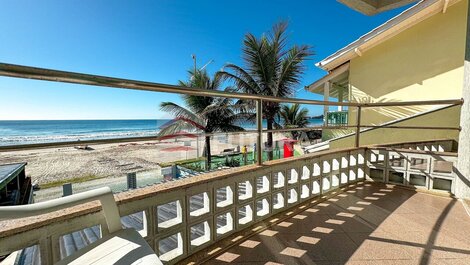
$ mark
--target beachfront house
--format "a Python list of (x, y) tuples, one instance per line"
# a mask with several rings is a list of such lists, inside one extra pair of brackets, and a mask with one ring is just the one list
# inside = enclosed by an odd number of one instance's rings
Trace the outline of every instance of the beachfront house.
[[(467, 0), (455, 1), (428, 0), (420, 2), (359, 38), (316, 64), (320, 68), (329, 73), (305, 88), (323, 96), (325, 100), (362, 103), (383, 102), (415, 101), (462, 98), (467, 19)], [(426, 125), (453, 128), (448, 130), (424, 130), (385, 128), (361, 128), (360, 144), (365, 145), (443, 139), (458, 141), (459, 130), (460, 106), (442, 105), (438, 106), (399, 106), (362, 109), (360, 124), (375, 126), (386, 124), (390, 126), (419, 126)], [(355, 138), (354, 134), (357, 117), (357, 108), (338, 107), (324, 108), (325, 126), (344, 126), (344, 130), (324, 129), (323, 140), (329, 140), (330, 149), (342, 148), (354, 146)], [(342, 1), (361, 12), (373, 15), (377, 10), (362, 1)], [(389, 6), (379, 6), (378, 11), (386, 10)], [(405, 4), (413, 1), (398, 1)], [(397, 1), (382, 1), (389, 3)]]
[[(50, 201), (17, 208), (0, 207), (0, 219), (7, 219), (0, 227), (0, 256), (5, 255), (4, 264), (16, 264), (23, 257), (46, 264), (317, 264), (470, 264), (469, 215), (470, 179), (470, 39), (466, 25), (469, 19), (467, 0), (424, 0), (321, 62), (318, 65), (330, 73), (307, 88), (312, 91), (348, 104), (341, 104), (340, 114), (329, 114), (333, 107), (325, 108), (326, 125), (342, 127), (342, 135), (330, 135), (330, 150), (284, 159), (263, 162), (261, 148), (256, 149), (257, 164), (204, 173), (191, 177), (116, 194), (106, 187)], [(318, 105), (331, 104), (308, 99), (276, 98), (261, 95), (191, 89), (178, 86), (0, 63), (1, 76), (150, 91), (250, 99), (256, 102), (257, 146), (261, 147), (266, 130), (262, 127), (263, 101), (277, 101)], [(413, 2), (404, 0), (339, 0), (353, 8), (368, 15)], [(349, 136), (347, 129), (363, 130)]]

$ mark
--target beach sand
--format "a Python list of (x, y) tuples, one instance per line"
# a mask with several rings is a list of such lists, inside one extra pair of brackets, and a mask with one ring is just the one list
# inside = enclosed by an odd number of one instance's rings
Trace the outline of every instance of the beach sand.
[[(0, 153), (0, 164), (27, 162), (26, 174), (32, 177), (33, 183), (43, 184), (53, 182), (70, 180), (75, 178), (91, 176), (99, 178), (121, 177), (130, 172), (155, 171), (161, 170), (159, 163), (165, 163), (188, 159), (195, 158), (197, 153), (196, 149), (197, 145), (196, 140), (192, 138), (180, 138), (161, 141), (151, 141), (107, 144), (89, 145), (90, 150), (82, 150), (71, 147), (62, 147), (4, 152)], [(211, 144), (212, 154), (219, 154), (225, 149), (244, 145), (248, 145), (248, 151), (252, 151), (252, 146), (256, 141), (256, 134), (251, 134), (228, 135), (222, 134), (212, 137)], [(199, 156), (203, 154), (204, 140), (200, 136), (199, 143)], [(276, 134), (274, 140), (284, 138), (283, 134)]]

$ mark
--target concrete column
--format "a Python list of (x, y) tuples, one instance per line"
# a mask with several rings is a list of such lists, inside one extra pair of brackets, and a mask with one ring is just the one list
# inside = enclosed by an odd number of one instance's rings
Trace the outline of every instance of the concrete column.
[(461, 130), (459, 136), (459, 138), (457, 168), (456, 172), (457, 176), (455, 191), (455, 195), (460, 198), (470, 198), (470, 20), (468, 14), (470, 14), (470, 4), (467, 16), (467, 22), (466, 43), (464, 67), (464, 79), (462, 91), (462, 98), (465, 99), (461, 109), (460, 122)]
[[(324, 85), (324, 101), (329, 101), (329, 97), (330, 83), (328, 80)], [(326, 127), (327, 123), (327, 113), (329, 110), (329, 106), (324, 105), (324, 124)]]

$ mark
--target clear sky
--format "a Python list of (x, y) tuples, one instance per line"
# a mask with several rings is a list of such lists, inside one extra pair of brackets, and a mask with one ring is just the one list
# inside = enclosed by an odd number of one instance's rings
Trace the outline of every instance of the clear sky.
[[(176, 84), (178, 80), (187, 78), (186, 70), (193, 65), (190, 54), (197, 54), (199, 67), (214, 59), (207, 69), (212, 73), (218, 70), (227, 62), (241, 64), (241, 47), (244, 34), (250, 31), (258, 36), (269, 30), (274, 23), (280, 20), (288, 20), (290, 24), (289, 30), (291, 43), (313, 45), (316, 55), (307, 63), (308, 69), (296, 97), (316, 99), (321, 98), (303, 90), (304, 86), (313, 82), (326, 73), (316, 68), (314, 64), (395, 15), (404, 9), (391, 11), (372, 17), (365, 16), (352, 10), (333, 0), (322, 1), (300, 0), (285, 1), (279, 0), (264, 1), (246, 0), (233, 1), (207, 0), (189, 1), (185, 0), (127, 1), (103, 0), (2, 0), (0, 4), (0, 62), (64, 70), (163, 83)], [(158, 106), (161, 101), (182, 102), (178, 95), (76, 85), (0, 77), (0, 120), (29, 119), (141, 119), (168, 118), (167, 114), (160, 112)], [(311, 116), (321, 114), (321, 107), (309, 107)]]

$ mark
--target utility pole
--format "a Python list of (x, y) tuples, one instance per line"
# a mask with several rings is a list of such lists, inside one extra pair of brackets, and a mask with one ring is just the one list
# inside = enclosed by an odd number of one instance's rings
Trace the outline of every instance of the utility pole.
[[(194, 62), (194, 66), (193, 79), (197, 78), (195, 77), (197, 69), (197, 61), (196, 56), (195, 54), (191, 54), (191, 56)], [(199, 134), (196, 134), (197, 138), (196, 136), (196, 152), (197, 150), (196, 154), (196, 158), (199, 158)]]
[(195, 54), (192, 54), (191, 56), (193, 60), (194, 64), (194, 71), (193, 76), (194, 78), (197, 70), (197, 59)]

